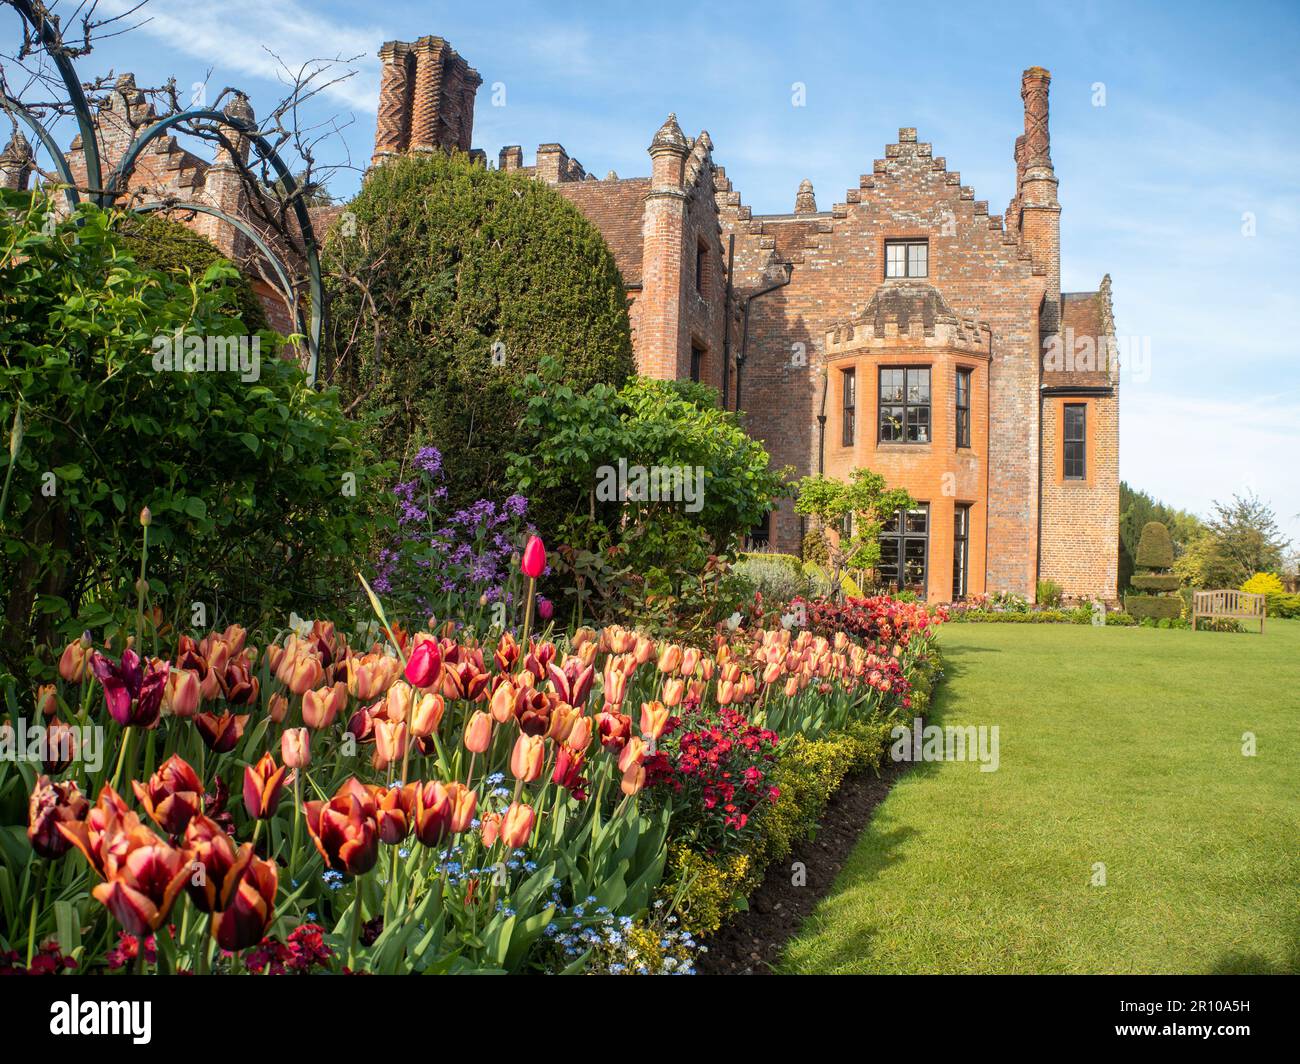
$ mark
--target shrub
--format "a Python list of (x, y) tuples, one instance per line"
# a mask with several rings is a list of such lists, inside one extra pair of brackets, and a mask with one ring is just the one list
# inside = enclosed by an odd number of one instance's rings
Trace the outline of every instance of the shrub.
[(775, 555), (747, 554), (733, 567), (737, 576), (747, 582), (752, 592), (758, 592), (765, 599), (777, 603), (786, 603), (807, 593), (808, 582), (797, 558), (792, 558), (796, 566), (792, 569), (786, 561), (791, 556)]
[[(206, 602), (208, 624), (217, 622), (217, 603), (254, 625), (269, 611), (338, 601), (339, 577), (369, 536), (369, 465), (335, 395), (310, 389), (298, 365), (268, 354), (260, 360), (258, 380), (245, 382), (238, 373), (155, 370), (153, 344), (158, 337), (243, 337), (248, 329), (237, 315), (234, 268), (217, 261), (200, 275), (152, 272), (131, 259), (109, 213), (84, 204), (73, 218), (48, 226), (49, 202), (37, 195), (4, 192), (0, 226), (0, 420), (7, 432), (21, 403), (23, 432), (13, 459), (8, 448), (0, 459), (8, 488), (0, 537), (0, 576), (7, 595), (3, 655), (14, 671), (24, 648), (51, 641), (57, 631), (104, 627), (134, 612), (141, 540), (140, 511), (151, 509), (148, 570), (151, 603), (168, 611), (167, 621), (191, 623), (191, 602)], [(266, 332), (257, 337), (273, 352), (279, 338)]]
[(1124, 597), (1125, 611), (1140, 621), (1144, 619), (1175, 619), (1181, 616), (1183, 604), (1181, 598), (1177, 596), (1129, 594)]
[(1285, 593), (1285, 587), (1280, 579), (1276, 574), (1268, 572), (1258, 572), (1243, 583), (1240, 589), (1245, 592), (1268, 595)]
[(1174, 556), (1172, 540), (1165, 525), (1157, 521), (1147, 522), (1143, 528), (1135, 560), (1138, 568), (1155, 569), (1169, 569), (1173, 566)]
[(1266, 606), (1269, 617), (1294, 618), (1300, 617), (1300, 594), (1275, 593), (1266, 594)]
[(810, 528), (804, 536), (802, 545), (803, 557), (806, 562), (810, 562), (825, 566), (829, 561), (829, 551), (825, 537), (818, 528)]
[(1053, 607), (1059, 606), (1063, 593), (1063, 589), (1059, 583), (1051, 579), (1038, 581), (1036, 587), (1036, 601), (1044, 606)]
[(1125, 594), (1124, 599), (1125, 610), (1136, 619), (1171, 619), (1180, 617), (1183, 611), (1183, 601), (1180, 595), (1160, 593), (1177, 591), (1180, 582), (1177, 575), (1169, 571), (1174, 562), (1172, 541), (1166, 528), (1161, 522), (1151, 521), (1143, 527), (1136, 557), (1138, 572), (1129, 579), (1131, 586), (1143, 590), (1150, 590), (1156, 594)]
[(374, 415), (371, 438), (382, 441), (385, 453), (400, 455), (430, 443), (445, 455), (450, 504), (506, 495), (506, 454), (516, 447), (517, 425), (524, 406), (514, 391), (545, 355), (554, 358), (566, 383), (579, 393), (598, 383), (620, 386), (634, 370), (624, 283), (601, 233), (558, 193), (530, 177), (475, 166), (464, 156), (433, 153), (395, 159), (373, 170), (347, 210), (349, 225), (331, 230), (323, 257), (331, 306), (331, 326), (321, 351), (324, 369), (358, 413)]
[[(225, 260), (218, 248), (204, 237), (178, 222), (157, 214), (127, 213), (116, 222), (115, 229), (121, 235), (123, 247), (140, 266), (150, 270), (166, 273), (182, 280), (188, 275), (201, 277), (211, 265)], [(229, 282), (235, 293), (237, 312), (247, 330), (256, 332), (270, 328), (261, 300), (248, 280), (240, 274)]]

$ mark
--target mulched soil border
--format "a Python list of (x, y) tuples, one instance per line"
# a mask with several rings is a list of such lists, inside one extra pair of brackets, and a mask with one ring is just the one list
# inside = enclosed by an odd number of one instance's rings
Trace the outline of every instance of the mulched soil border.
[[(890, 761), (887, 756), (878, 772), (870, 767), (847, 777), (829, 800), (813, 839), (799, 841), (785, 860), (769, 866), (762, 884), (749, 896), (748, 909), (737, 913), (713, 936), (702, 943), (709, 948), (697, 960), (699, 974), (772, 975), (786, 944), (829, 890), (847, 857), (869, 826), (874, 811), (911, 763)], [(794, 862), (802, 862), (806, 871), (806, 885), (792, 885)]]

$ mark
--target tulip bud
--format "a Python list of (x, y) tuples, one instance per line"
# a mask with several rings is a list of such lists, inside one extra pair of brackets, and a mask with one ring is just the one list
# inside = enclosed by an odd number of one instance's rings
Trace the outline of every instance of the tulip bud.
[(480, 832), (484, 847), (490, 849), (496, 842), (500, 834), (502, 818), (500, 814), (488, 812), (480, 820)]
[(175, 716), (181, 718), (190, 718), (197, 712), (201, 698), (201, 689), (198, 675), (191, 670), (178, 668), (170, 671), (165, 696), (165, 707)]
[(618, 767), (621, 772), (626, 772), (629, 766), (640, 763), (649, 749), (648, 745), (641, 739), (637, 737), (629, 738), (618, 759)]
[(512, 752), (510, 763), (511, 774), (517, 779), (526, 783), (534, 781), (542, 774), (544, 755), (544, 739), (540, 736), (521, 734), (517, 740)]
[(141, 526), (148, 528), (152, 522), (152, 517), (151, 512), (148, 506), (146, 506), (140, 511), (139, 520)]
[(272, 722), (278, 724), (283, 723), (288, 713), (288, 700), (283, 694), (277, 693), (272, 695), (268, 703), (268, 714)]
[(500, 829), (500, 836), (503, 843), (508, 849), (517, 849), (525, 846), (531, 835), (535, 819), (534, 811), (530, 805), (516, 802), (510, 805), (502, 818)]
[(428, 637), (417, 644), (407, 662), (404, 672), (405, 678), (412, 686), (422, 688), (430, 687), (438, 681), (442, 666), (442, 655), (437, 641)]
[(471, 752), (481, 754), (489, 749), (492, 739), (492, 718), (486, 713), (482, 711), (475, 711), (470, 718), (464, 730), (463, 741), (465, 747)]
[(445, 702), (441, 695), (427, 691), (417, 701), (411, 720), (411, 734), (418, 738), (427, 738), (435, 733), (438, 729), (445, 710)]
[(319, 659), (313, 655), (302, 654), (298, 656), (293, 663), (288, 683), (289, 688), (294, 694), (303, 695), (318, 686), (324, 677), (323, 670)]
[(503, 724), (513, 716), (516, 694), (514, 686), (510, 681), (506, 680), (501, 683), (493, 694), (490, 706), (492, 719)]
[(85, 677), (89, 662), (89, 656), (81, 641), (75, 640), (67, 645), (61, 656), (58, 668), (60, 676), (67, 683), (80, 683)]
[(669, 707), (675, 707), (681, 704), (685, 691), (685, 681), (679, 678), (671, 678), (664, 681), (662, 692), (662, 702)]
[(530, 537), (526, 544), (521, 562), (521, 570), (525, 576), (535, 580), (541, 577), (546, 567), (546, 554), (543, 541), (535, 535)]
[(243, 794), (245, 807), (251, 819), (271, 819), (277, 809), (285, 779), (286, 767), (276, 765), (271, 754), (264, 754), (255, 765), (248, 766), (245, 770)]
[(302, 714), (304, 723), (310, 728), (317, 730), (328, 728), (334, 721), (333, 701), (328, 692), (319, 690), (309, 690), (303, 695), (302, 704)]
[(644, 664), (653, 658), (655, 653), (655, 645), (653, 641), (647, 637), (638, 634), (633, 649), (633, 656), (635, 661), (638, 666)]
[(644, 787), (646, 772), (644, 765), (638, 762), (630, 765), (624, 770), (620, 785), (622, 792), (629, 797), (634, 796)]
[(52, 683), (47, 685), (41, 685), (38, 689), (36, 700), (36, 705), (42, 715), (47, 719), (53, 718), (57, 712), (58, 705), (56, 689)]
[(567, 745), (579, 752), (585, 752), (590, 744), (592, 733), (592, 718), (588, 716), (578, 716), (575, 721), (566, 740)]
[(376, 745), (373, 761), (376, 770), (382, 770), (394, 763), (402, 760), (408, 739), (408, 730), (405, 721), (397, 722), (377, 719), (373, 722)]
[(281, 748), (282, 760), (287, 767), (297, 769), (305, 769), (310, 763), (310, 732), (304, 727), (286, 729), (281, 736)]
[(681, 646), (676, 644), (667, 644), (661, 652), (658, 661), (658, 668), (660, 672), (668, 674), (677, 670), (683, 662), (683, 651)]
[(467, 831), (474, 820), (477, 804), (477, 792), (461, 783), (451, 783), (446, 787), (451, 807), (450, 829), (454, 835)]
[[(657, 702), (643, 703), (640, 724), (642, 735), (652, 740), (658, 740), (665, 732), (670, 714), (668, 708), (664, 703)], [(669, 683), (675, 682), (680, 685), (681, 681), (669, 681)]]
[(680, 666), (680, 673), (683, 678), (689, 678), (693, 675), (700, 660), (700, 653), (697, 648), (688, 647), (683, 650)]

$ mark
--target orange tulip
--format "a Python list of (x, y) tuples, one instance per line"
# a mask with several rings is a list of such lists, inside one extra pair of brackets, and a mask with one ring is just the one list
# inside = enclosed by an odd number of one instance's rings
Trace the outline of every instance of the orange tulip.
[(245, 768), (243, 794), (246, 811), (252, 819), (271, 819), (278, 806), (285, 780), (286, 766), (277, 766), (272, 756), (268, 753), (262, 756), (256, 764)]
[(576, 751), (585, 752), (590, 744), (592, 733), (592, 718), (584, 715), (576, 718), (568, 736), (565, 741), (567, 745)]
[(464, 730), (463, 742), (466, 748), (474, 753), (483, 753), (490, 747), (492, 739), (492, 718), (486, 713), (482, 711), (475, 711), (471, 716)]
[(683, 648), (677, 644), (666, 644), (660, 654), (658, 660), (658, 670), (662, 673), (668, 674), (676, 671), (681, 665), (683, 658)]
[(281, 737), (281, 751), (282, 759), (286, 767), (297, 769), (307, 768), (311, 761), (310, 748), (310, 733), (306, 727), (285, 729)]
[(104, 785), (94, 806), (81, 818), (74, 821), (61, 821), (56, 824), (58, 831), (74, 846), (80, 850), (97, 874), (103, 877), (108, 851), (118, 836), (138, 828), (146, 831), (135, 813), (131, 812), (118, 794), (108, 785)]
[(684, 679), (670, 678), (664, 681), (662, 689), (662, 700), (665, 705), (672, 707), (680, 705), (684, 696), (686, 685)]
[(490, 704), (491, 717), (498, 723), (504, 723), (513, 716), (516, 696), (517, 692), (513, 684), (508, 679), (499, 684), (492, 696)]
[(191, 876), (191, 860), (186, 852), (166, 844), (141, 825), (136, 830), (119, 835), (105, 857), (105, 881), (93, 888), (92, 895), (109, 910), (127, 932), (139, 936), (154, 932), (166, 921), (175, 899)]
[(484, 847), (490, 849), (496, 842), (500, 834), (502, 823), (502, 818), (500, 813), (484, 813), (480, 821), (480, 829), (481, 837)]
[(405, 722), (376, 719), (374, 723), (374, 732), (376, 747), (373, 762), (377, 770), (384, 770), (390, 765), (403, 759), (408, 741), (408, 729)]
[(561, 743), (567, 739), (577, 719), (577, 712), (568, 704), (561, 702), (552, 707), (549, 726), (545, 737)]
[(697, 648), (687, 647), (683, 651), (680, 667), (680, 675), (684, 678), (689, 678), (693, 675), (700, 660), (700, 653)]
[(277, 692), (271, 696), (268, 702), (268, 716), (273, 723), (282, 724), (288, 715), (288, 699), (282, 694)]
[(665, 732), (670, 716), (669, 708), (663, 703), (657, 701), (642, 704), (640, 727), (643, 736), (652, 740), (658, 740)]
[(515, 802), (508, 807), (502, 818), (500, 830), (500, 836), (504, 846), (509, 849), (523, 848), (531, 835), (535, 820), (534, 808), (526, 804)]
[(169, 673), (163, 706), (178, 718), (191, 718), (197, 713), (201, 699), (201, 686), (198, 674), (188, 669), (173, 668)]
[(60, 658), (58, 669), (60, 675), (66, 683), (80, 683), (85, 679), (89, 666), (90, 655), (79, 638), (69, 643), (65, 648)]
[(192, 818), (185, 832), (184, 840), (189, 859), (189, 880), (185, 888), (196, 908), (205, 913), (212, 913), (218, 907), (226, 880), (240, 858), (252, 853), (251, 843), (237, 851), (234, 843), (221, 827), (202, 813)]
[(640, 764), (649, 750), (648, 746), (640, 737), (630, 737), (623, 749), (618, 760), (619, 771), (626, 773), (630, 765)]
[(324, 678), (324, 671), (319, 659), (313, 655), (302, 654), (295, 659), (289, 675), (288, 686), (293, 693), (301, 696), (317, 687)]
[(620, 787), (623, 793), (630, 797), (635, 795), (645, 786), (646, 772), (644, 765), (638, 762), (629, 765), (623, 773), (620, 783)]
[(52, 683), (47, 685), (41, 685), (38, 689), (36, 700), (36, 706), (46, 719), (53, 718), (57, 712), (58, 704), (56, 689)]
[(655, 645), (653, 641), (644, 635), (637, 634), (632, 653), (634, 659), (637, 665), (643, 665), (654, 657), (655, 651)]
[(397, 680), (388, 690), (384, 699), (384, 711), (382, 716), (389, 721), (405, 721), (412, 696), (412, 688), (403, 680)]
[(477, 792), (461, 783), (452, 783), (446, 786), (451, 808), (450, 830), (456, 834), (463, 833), (469, 829), (474, 819), (477, 806)]
[(309, 690), (303, 695), (302, 704), (302, 712), (303, 720), (306, 726), (315, 730), (320, 730), (331, 726), (335, 717), (334, 702), (328, 690)]
[(720, 705), (729, 705), (738, 698), (739, 693), (734, 684), (724, 679), (719, 681), (718, 686), (717, 700)]
[(411, 733), (418, 738), (427, 738), (437, 732), (445, 711), (445, 702), (441, 695), (426, 691), (418, 699), (411, 719)]
[(521, 733), (513, 749), (510, 762), (511, 773), (517, 779), (526, 783), (536, 780), (542, 773), (544, 757), (544, 739), (540, 736), (534, 736)]

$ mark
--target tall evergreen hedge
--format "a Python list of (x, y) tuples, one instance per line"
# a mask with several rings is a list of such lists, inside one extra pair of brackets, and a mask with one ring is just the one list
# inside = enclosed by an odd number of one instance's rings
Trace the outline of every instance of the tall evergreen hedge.
[(429, 443), (441, 448), (453, 502), (504, 492), (507, 455), (522, 411), (510, 392), (547, 354), (556, 358), (575, 391), (599, 382), (618, 385), (634, 371), (624, 283), (600, 232), (557, 192), (525, 175), (488, 170), (460, 155), (433, 154), (399, 158), (376, 168), (330, 231), (325, 256), (331, 326), (323, 347), (324, 372), (392, 458)]

